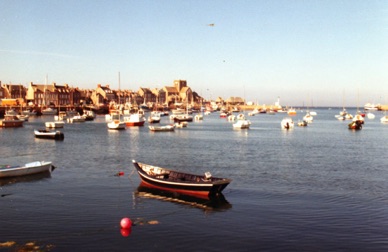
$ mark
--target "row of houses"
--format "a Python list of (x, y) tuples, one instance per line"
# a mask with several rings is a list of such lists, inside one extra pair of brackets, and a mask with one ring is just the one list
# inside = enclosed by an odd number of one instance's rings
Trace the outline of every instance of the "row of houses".
[(91, 105), (98, 105), (96, 106), (107, 105), (113, 102), (119, 104), (123, 104), (127, 103), (132, 104), (160, 104), (167, 105), (179, 103), (191, 104), (192, 105), (201, 103), (201, 97), (188, 86), (186, 80), (175, 80), (172, 86), (165, 86), (162, 88), (141, 88), (136, 92), (129, 90), (113, 90), (107, 85), (98, 84), (96, 89), (83, 89), (71, 87), (67, 84), (59, 85), (55, 83), (47, 84), (37, 84), (30, 82), (27, 88), (20, 84), (2, 84), (0, 80), (0, 97), (3, 106), (8, 105), (20, 105), (39, 106), (43, 107), (48, 106), (68, 106)]

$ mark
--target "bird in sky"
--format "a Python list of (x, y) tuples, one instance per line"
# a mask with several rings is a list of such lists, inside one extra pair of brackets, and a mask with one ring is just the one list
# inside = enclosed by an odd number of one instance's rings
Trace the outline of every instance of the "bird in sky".
[(216, 25), (213, 23), (209, 24), (207, 25), (213, 27)]

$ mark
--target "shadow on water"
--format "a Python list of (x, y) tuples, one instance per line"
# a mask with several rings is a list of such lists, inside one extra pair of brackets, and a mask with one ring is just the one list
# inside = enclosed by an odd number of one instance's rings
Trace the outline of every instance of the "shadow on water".
[[(4, 178), (0, 178), (0, 186), (10, 186), (16, 183), (24, 183), (29, 182), (27, 183), (35, 182), (47, 178), (51, 178), (51, 174), (48, 170), (47, 172), (40, 173), (23, 176), (15, 177)], [(4, 196), (2, 195), (1, 195), (2, 197)]]
[(233, 207), (225, 198), (223, 194), (218, 194), (220, 195), (210, 197), (207, 199), (199, 198), (191, 196), (176, 193), (167, 191), (164, 191), (148, 187), (144, 185), (140, 184), (137, 189), (135, 193), (135, 197), (150, 199), (155, 199), (168, 202), (190, 206), (196, 208), (202, 209), (205, 211), (224, 211)]

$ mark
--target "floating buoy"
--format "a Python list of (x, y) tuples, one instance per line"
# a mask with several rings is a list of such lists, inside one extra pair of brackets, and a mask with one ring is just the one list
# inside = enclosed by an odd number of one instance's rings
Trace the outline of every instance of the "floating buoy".
[(132, 221), (128, 218), (126, 217), (122, 219), (120, 223), (121, 227), (124, 229), (130, 229), (132, 225)]
[(115, 176), (123, 176), (124, 174), (125, 173), (121, 171), (117, 173), (116, 172)]

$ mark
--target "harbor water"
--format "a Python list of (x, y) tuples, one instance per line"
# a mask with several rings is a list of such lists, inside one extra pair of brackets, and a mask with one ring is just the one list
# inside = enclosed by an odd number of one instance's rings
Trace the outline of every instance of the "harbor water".
[[(219, 117), (218, 111), (205, 117), (203, 121), (189, 123), (187, 128), (177, 129), (173, 132), (151, 132), (146, 121), (145, 127), (131, 127), (121, 131), (108, 130), (104, 116), (99, 116), (92, 122), (64, 124), (64, 141), (35, 139), (33, 129), (44, 128), (44, 121), (53, 121), (53, 116), (31, 117), (22, 128), (0, 128), (0, 142), (1, 164), (22, 164), (38, 160), (52, 161), (56, 168), (50, 176), (46, 174), (23, 178), (0, 180), (0, 251), (16, 251), (32, 244), (39, 251), (388, 251), (388, 168), (387, 157), (388, 125), (380, 122), (382, 112), (374, 112), (376, 119), (366, 119), (361, 131), (348, 130), (348, 121), (339, 121), (334, 117), (341, 109), (319, 108), (313, 122), (306, 127), (282, 130), (279, 124), (286, 114), (259, 114), (248, 118), (252, 123), (249, 130), (234, 130), (231, 122)], [(223, 192), (223, 197), (217, 201), (196, 200), (140, 187), (140, 179), (133, 167), (132, 160), (191, 173), (202, 174), (209, 171), (213, 176), (233, 179)], [(134, 224), (130, 230), (120, 230), (120, 220), (128, 216)], [(293, 121), (301, 120), (305, 113), (299, 110)], [(161, 125), (171, 123), (168, 117), (162, 117)], [(354, 114), (356, 109), (347, 109)]]

